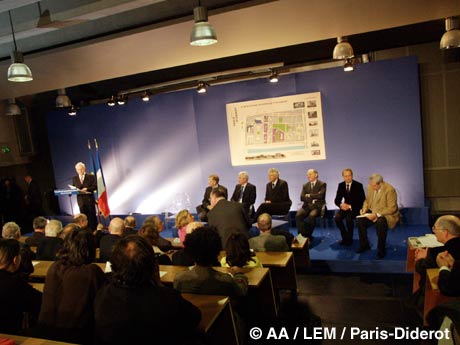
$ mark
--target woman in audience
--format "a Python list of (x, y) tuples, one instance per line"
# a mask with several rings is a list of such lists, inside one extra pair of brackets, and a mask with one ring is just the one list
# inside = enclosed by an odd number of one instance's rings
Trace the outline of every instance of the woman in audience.
[(67, 342), (86, 344), (92, 342), (94, 322), (93, 306), (96, 293), (106, 282), (106, 278), (100, 267), (92, 263), (95, 258), (95, 246), (93, 237), (91, 233), (82, 229), (78, 229), (71, 232), (65, 239), (64, 246), (58, 261), (52, 264), (47, 273), (43, 296), (43, 302), (39, 318), (40, 336), (49, 339), (54, 339)]
[(178, 234), (181, 244), (183, 244), (186, 234), (186, 226), (190, 223), (194, 221), (194, 217), (193, 216), (188, 210), (184, 209), (184, 210), (179, 211), (176, 216), (176, 218), (175, 225), (178, 230)]
[(20, 334), (21, 330), (23, 313), (29, 311), (32, 315), (32, 319), (36, 319), (40, 310), (41, 298), (41, 293), (33, 288), (20, 277), (17, 273), (21, 261), (20, 254), (20, 246), (17, 240), (11, 239), (0, 239), (0, 333)]
[[(182, 248), (182, 249), (175, 251), (172, 255), (172, 263), (173, 265), (182, 266), (192, 266), (194, 265), (194, 261), (192, 257)], [(204, 226), (202, 223), (198, 222), (190, 222), (186, 227), (186, 234), (190, 234), (191, 233), (198, 228), (200, 228)]]
[(52, 220), (47, 223), (45, 230), (45, 236), (40, 242), (38, 246), (36, 256), (38, 260), (49, 260), (51, 261), (56, 259), (63, 245), (63, 241), (60, 237), (63, 230), (61, 221), (56, 220)]
[(250, 248), (248, 239), (246, 235), (242, 233), (234, 233), (229, 236), (227, 241), (225, 250), (226, 252), (226, 256), (222, 258), (220, 263), (222, 267), (235, 267), (233, 266), (244, 268), (262, 267), (262, 265), (254, 252), (252, 252)]
[(175, 290), (159, 285), (156, 280), (152, 278), (155, 270), (156, 260), (152, 246), (140, 236), (132, 235), (121, 239), (116, 243), (111, 257), (112, 271), (111, 282), (98, 292), (95, 303), (95, 319), (96, 323), (95, 332), (97, 344), (141, 344), (146, 343), (169, 344), (181, 344), (190, 339), (201, 318), (199, 309), (186, 300)]
[(159, 238), (160, 236), (156, 226), (152, 223), (143, 224), (137, 234), (142, 237), (151, 245), (153, 249), (159, 265), (170, 265), (172, 264), (171, 260), (168, 255), (161, 250), (158, 246)]

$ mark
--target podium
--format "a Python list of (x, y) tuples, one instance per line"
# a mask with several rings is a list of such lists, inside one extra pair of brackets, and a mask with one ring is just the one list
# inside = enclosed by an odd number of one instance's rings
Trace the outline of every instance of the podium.
[(80, 193), (79, 192), (77, 189), (57, 189), (55, 190), (54, 191), (54, 195), (59, 197), (62, 196), (66, 195), (69, 197), (69, 201), (70, 207), (72, 214), (73, 217), (74, 215), (74, 213), (71, 199), (72, 195), (76, 195)]

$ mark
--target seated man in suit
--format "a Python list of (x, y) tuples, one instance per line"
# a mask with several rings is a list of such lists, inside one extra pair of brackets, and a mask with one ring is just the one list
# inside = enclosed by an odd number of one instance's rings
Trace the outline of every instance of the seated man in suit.
[[(339, 183), (334, 203), (340, 208), (335, 215), (334, 220), (341, 233), (342, 239), (339, 244), (350, 246), (353, 242), (354, 220), (359, 213), (365, 199), (365, 195), (363, 186), (360, 182), (353, 180), (353, 171), (349, 168), (347, 168), (342, 171), (343, 182)], [(345, 220), (347, 228), (345, 228), (343, 221)]]
[(424, 292), (426, 276), (426, 270), (430, 268), (436, 268), (437, 266), (436, 259), (439, 253), (447, 251), (452, 256), (454, 260), (460, 260), (460, 219), (452, 215), (446, 215), (438, 218), (435, 223), (432, 229), (438, 241), (444, 244), (444, 246), (427, 249), (428, 248), (420, 248), (416, 250), (415, 255), (416, 264), (415, 265), (415, 269), (420, 275), (420, 280), (419, 285), (422, 291)]
[(36, 258), (39, 260), (45, 260), (52, 261), (56, 260), (57, 256), (62, 248), (63, 244), (63, 240), (61, 236), (63, 230), (62, 223), (57, 220), (52, 220), (46, 225), (45, 232), (45, 237), (39, 244), (37, 248)]
[(45, 228), (48, 222), (48, 221), (45, 217), (39, 216), (40, 217), (36, 217), (33, 221), (33, 225), (34, 231), (32, 235), (25, 240), (26, 244), (32, 247), (37, 247), (39, 243), (45, 236)]
[(110, 261), (110, 258), (113, 248), (123, 235), (124, 229), (124, 222), (121, 218), (117, 217), (112, 219), (109, 225), (109, 234), (102, 237), (100, 241), (100, 261), (103, 262)]
[(249, 177), (247, 172), (243, 171), (238, 174), (238, 183), (235, 187), (233, 194), (230, 201), (238, 202), (242, 204), (243, 208), (250, 218), (251, 215), (250, 212), (250, 207), (255, 203), (256, 199), (256, 186), (248, 182)]
[[(303, 203), (302, 207), (296, 212), (296, 222), (298, 233), (305, 237), (307, 237), (311, 243), (313, 238), (312, 234), (315, 226), (315, 221), (316, 217), (320, 216), (322, 208), (325, 204), (326, 190), (326, 183), (318, 180), (318, 172), (314, 169), (309, 169), (306, 174), (308, 181), (307, 183), (303, 185), (300, 198)], [(305, 218), (308, 218), (308, 221), (305, 225)]]
[[(273, 235), (271, 232), (272, 223), (272, 219), (270, 215), (265, 213), (265, 214), (260, 215), (257, 221), (257, 226), (260, 231), (260, 235), (249, 239), (249, 244), (251, 249), (255, 251), (289, 251), (290, 248), (286, 242), (286, 238), (281, 235)], [(292, 237), (291, 242), (292, 244)]]
[(269, 182), (266, 186), (265, 201), (259, 206), (255, 215), (255, 219), (258, 219), (259, 216), (264, 213), (267, 213), (271, 215), (284, 215), (288, 213), (290, 209), (292, 202), (289, 196), (289, 190), (287, 182), (279, 178), (279, 171), (273, 167), (268, 170), (268, 174)]
[(215, 227), (222, 240), (222, 247), (224, 247), (230, 234), (234, 232), (239, 232), (247, 235), (251, 224), (241, 204), (227, 201), (225, 195), (226, 191), (219, 187), (214, 189), (211, 193), (211, 209), (208, 215), (208, 222), (210, 227)]
[(448, 296), (460, 296), (460, 260), (456, 260), (451, 256), (447, 250), (446, 251), (439, 253), (436, 258), (436, 262), (439, 268), (439, 276), (437, 285), (442, 294)]
[(136, 225), (136, 221), (135, 217), (131, 216), (127, 216), (124, 220), (125, 228), (123, 234), (123, 236), (127, 236), (129, 235), (136, 234), (137, 232), (135, 229)]
[(399, 215), (396, 192), (393, 186), (383, 181), (383, 177), (378, 174), (372, 174), (369, 179), (369, 184), (367, 190), (367, 194), (360, 213), (363, 217), (358, 219), (357, 223), (359, 234), (360, 246), (355, 253), (362, 253), (370, 249), (370, 246), (367, 235), (367, 228), (375, 224), (378, 240), (378, 249), (376, 259), (382, 259), (386, 254), (386, 240), (388, 228), (392, 229), (396, 226), (399, 220)]
[(226, 187), (219, 185), (219, 176), (215, 174), (211, 174), (208, 179), (208, 186), (205, 191), (203, 199), (202, 204), (196, 208), (199, 218), (203, 223), (208, 221), (207, 215), (210, 210), (210, 206), (211, 202), (210, 200), (211, 196), (211, 191), (215, 189), (220, 187), (224, 192), (225, 201), (228, 197), (228, 192)]

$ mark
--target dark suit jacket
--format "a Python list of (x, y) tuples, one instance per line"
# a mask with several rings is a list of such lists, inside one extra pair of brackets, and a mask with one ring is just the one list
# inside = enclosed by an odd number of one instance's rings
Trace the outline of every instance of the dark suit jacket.
[(455, 261), (451, 271), (445, 270), (441, 270), (439, 273), (438, 285), (439, 289), (443, 295), (450, 296), (460, 296), (460, 260)]
[(39, 244), (42, 239), (45, 238), (45, 234), (41, 232), (35, 232), (34, 230), (34, 232), (30, 237), (26, 238), (25, 243), (30, 246), (33, 246), (38, 247)]
[(36, 256), (37, 260), (45, 260), (52, 261), (56, 260), (58, 252), (60, 251), (63, 245), (63, 239), (56, 237), (49, 237), (45, 236), (38, 246)]
[(87, 188), (87, 191), (92, 194), (77, 194), (77, 201), (81, 210), (84, 205), (90, 206), (94, 206), (95, 202), (94, 196), (93, 192), (97, 189), (97, 181), (95, 176), (90, 174), (86, 173), (84, 177), (83, 183), (81, 183), (78, 175), (73, 177), (73, 185), (79, 189)]
[(272, 184), (271, 182), (267, 183), (266, 188), (265, 201), (269, 201), (272, 203), (282, 203), (291, 205), (292, 203), (289, 196), (289, 190), (287, 182), (283, 180), (279, 179), (278, 180), (276, 185), (275, 188), (272, 188)]
[[(213, 187), (209, 186), (208, 186), (205, 191), (203, 199), (202, 204), (201, 206), (205, 209), (208, 210), (208, 209), (210, 205), (210, 197)], [(225, 192), (225, 199), (228, 199), (228, 193), (227, 188), (221, 185), (217, 185), (215, 188), (219, 187), (222, 188)]]
[(336, 195), (334, 202), (336, 206), (340, 208), (340, 204), (343, 202), (351, 205), (352, 208), (351, 211), (354, 217), (359, 214), (360, 210), (362, 207), (365, 199), (365, 195), (364, 191), (363, 186), (360, 182), (353, 180), (350, 187), (350, 191), (347, 193), (346, 189), (346, 185), (345, 181), (339, 183)]
[[(319, 180), (317, 180), (313, 189), (311, 187), (311, 183), (309, 182), (303, 185), (300, 197), (301, 201), (303, 201), (303, 209), (310, 209), (314, 208), (321, 209), (325, 203), (326, 191), (326, 183)], [(309, 197), (306, 197), (306, 193), (310, 195)]]
[(280, 235), (264, 234), (260, 234), (259, 236), (253, 237), (249, 239), (250, 248), (256, 251), (278, 251), (280, 252), (285, 251), (289, 251), (289, 248), (287, 244), (284, 236)]
[[(256, 186), (250, 183), (247, 183), (243, 192), (242, 203), (244, 210), (248, 213), (250, 206), (254, 204), (256, 200)], [(237, 184), (235, 187), (233, 194), (231, 198), (232, 201), (239, 202), (240, 195), (241, 191), (241, 185)]]
[(98, 259), (102, 262), (110, 261), (110, 257), (114, 246), (119, 239), (121, 239), (121, 236), (109, 234), (104, 236), (103, 236), (100, 241), (100, 259)]
[(436, 258), (438, 254), (447, 250), (450, 255), (456, 260), (460, 260), (460, 237), (455, 237), (446, 242), (444, 246), (432, 248), (431, 247), (428, 251), (427, 257), (423, 259), (418, 260), (416, 263), (415, 268), (418, 273), (422, 275), (426, 274), (426, 269), (433, 268), (437, 268)]
[(220, 200), (208, 214), (208, 220), (209, 226), (216, 228), (222, 240), (222, 244), (224, 248), (230, 234), (236, 232), (247, 234), (250, 226), (250, 222), (246, 213), (241, 204), (232, 202), (225, 200)]
[(28, 186), (26, 194), (26, 203), (29, 210), (32, 211), (38, 212), (42, 210), (42, 198), (41, 194), (40, 189), (37, 182), (35, 180), (31, 180), (31, 181)]

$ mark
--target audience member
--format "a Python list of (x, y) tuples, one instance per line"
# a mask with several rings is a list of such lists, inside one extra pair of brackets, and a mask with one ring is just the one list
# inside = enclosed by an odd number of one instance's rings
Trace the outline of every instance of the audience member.
[[(64, 240), (68, 235), (69, 234), (73, 231), (81, 228), (76, 224), (74, 223), (69, 223), (64, 227), (60, 237)], [(87, 231), (86, 229), (82, 229), (83, 230)]]
[(33, 227), (34, 231), (33, 233), (30, 237), (26, 238), (25, 243), (33, 247), (38, 247), (39, 242), (45, 237), (45, 229), (48, 222), (48, 221), (45, 217), (39, 216), (40, 217), (36, 217), (33, 221)]
[(136, 234), (136, 232), (135, 228), (137, 224), (136, 222), (136, 218), (134, 216), (128, 215), (130, 216), (125, 217), (124, 221), (125, 227), (123, 234), (123, 236), (127, 236), (129, 235)]
[(12, 222), (9, 222), (3, 225), (2, 232), (2, 237), (5, 239), (13, 239), (18, 241), (20, 246), (20, 265), (17, 271), (23, 278), (27, 278), (30, 274), (34, 272), (34, 267), (31, 260), (35, 259), (35, 253), (33, 253), (28, 245), (24, 243), (19, 242), (21, 235), (20, 227), (16, 223)]
[(255, 215), (255, 219), (258, 219), (259, 215), (263, 213), (267, 213), (271, 215), (285, 215), (289, 212), (292, 202), (289, 196), (289, 190), (287, 182), (279, 178), (279, 171), (273, 167), (268, 170), (268, 177), (269, 181), (266, 186), (266, 190), (264, 202), (259, 206)]
[[(286, 237), (281, 235), (275, 235), (271, 233), (272, 225), (272, 219), (270, 215), (266, 213), (260, 215), (257, 221), (257, 226), (260, 232), (260, 235), (249, 239), (250, 248), (256, 251), (289, 251), (290, 249), (286, 241)], [(290, 238), (292, 245), (292, 234)]]
[(20, 334), (21, 332), (24, 311), (32, 313), (32, 319), (36, 319), (40, 310), (41, 300), (41, 293), (33, 288), (18, 275), (14, 273), (19, 269), (21, 259), (20, 256), (20, 247), (18, 241), (11, 239), (0, 239), (0, 333)]
[(436, 258), (436, 261), (439, 268), (439, 276), (437, 284), (441, 293), (447, 296), (460, 296), (460, 260), (456, 260), (451, 256), (447, 250), (446, 251), (439, 253)]
[(186, 209), (180, 211), (176, 214), (175, 225), (178, 231), (178, 236), (180, 240), (181, 244), (183, 244), (186, 234), (186, 226), (190, 223), (194, 221), (194, 218), (192, 214)]
[[(192, 266), (194, 265), (194, 261), (192, 257), (186, 252), (184, 248), (183, 248), (179, 250), (178, 250), (173, 253), (171, 258), (172, 260), (172, 264), (178, 266)], [(203, 223), (199, 222), (192, 222), (187, 225), (186, 229), (186, 233), (187, 235), (199, 228), (204, 227)], [(219, 265), (217, 261), (213, 263), (213, 266), (217, 266)]]
[[(249, 242), (247, 236), (241, 233), (234, 233), (229, 236), (226, 245), (225, 250), (227, 255), (223, 257), (220, 262), (222, 267), (236, 267), (245, 268), (262, 267), (260, 261), (254, 252), (252, 252), (249, 246)], [(284, 237), (283, 240), (284, 243)]]
[(251, 224), (249, 219), (241, 204), (227, 201), (225, 197), (225, 191), (220, 188), (215, 188), (211, 193), (211, 210), (208, 215), (209, 226), (216, 229), (221, 238), (223, 247), (226, 243), (228, 238), (232, 233), (237, 232), (242, 233), (247, 235)]
[[(302, 207), (296, 212), (296, 224), (299, 234), (309, 239), (310, 243), (312, 242), (314, 236), (312, 236), (315, 226), (316, 217), (320, 216), (322, 209), (325, 204), (326, 192), (326, 183), (318, 179), (318, 172), (314, 169), (309, 169), (306, 174), (308, 182), (303, 185), (300, 198), (303, 203)], [(309, 219), (305, 224), (305, 218)]]
[(124, 222), (121, 218), (117, 217), (112, 219), (109, 225), (109, 234), (102, 237), (100, 241), (100, 261), (103, 262), (110, 261), (110, 257), (113, 248), (116, 242), (122, 237), (124, 229)]
[(94, 327), (94, 299), (97, 292), (106, 282), (106, 277), (99, 266), (92, 264), (95, 258), (95, 249), (94, 240), (90, 232), (79, 229), (70, 233), (65, 239), (63, 249), (57, 261), (50, 266), (46, 276), (42, 306), (39, 317), (40, 337), (74, 343), (92, 343)]
[(46, 226), (45, 231), (45, 237), (40, 242), (37, 248), (36, 256), (38, 260), (47, 260), (52, 261), (56, 259), (63, 245), (63, 241), (60, 237), (62, 230), (62, 223), (57, 220), (50, 220)]
[(92, 230), (88, 228), (88, 218), (86, 214), (80, 213), (73, 216), (73, 223), (74, 223), (80, 227), (82, 229), (89, 230), (87, 231), (92, 231)]
[[(158, 216), (148, 216), (144, 221), (143, 225), (148, 224), (146, 223), (152, 222), (159, 233), (160, 234), (164, 229), (164, 224)], [(167, 252), (173, 249), (171, 242), (164, 238), (160, 236), (159, 235), (158, 246), (163, 252)]]
[(158, 246), (158, 241), (160, 236), (157, 229), (153, 223), (144, 224), (138, 232), (138, 235), (142, 237), (151, 245), (153, 249), (158, 262), (161, 265), (170, 265), (172, 264), (171, 260), (167, 254), (162, 251)]
[(115, 246), (112, 257), (112, 278), (110, 283), (98, 292), (95, 303), (96, 339), (96, 344), (141, 344), (147, 342), (154, 342), (160, 344), (181, 344), (185, 342), (189, 342), (200, 320), (200, 311), (173, 289), (161, 286), (153, 277), (155, 270), (156, 260), (152, 246), (139, 236), (132, 235), (122, 238)]
[(249, 219), (253, 216), (254, 210), (254, 204), (256, 200), (256, 186), (248, 182), (249, 176), (246, 171), (243, 171), (238, 174), (238, 183), (235, 187), (233, 194), (230, 201), (238, 202), (242, 204), (243, 208), (248, 215)]
[(203, 199), (202, 204), (197, 207), (197, 211), (199, 218), (203, 223), (208, 221), (207, 215), (210, 210), (211, 200), (210, 201), (212, 189), (213, 190), (220, 187), (224, 193), (224, 197), (226, 201), (228, 197), (228, 192), (226, 187), (219, 185), (219, 176), (215, 174), (211, 174), (208, 179), (208, 186), (205, 191)]

